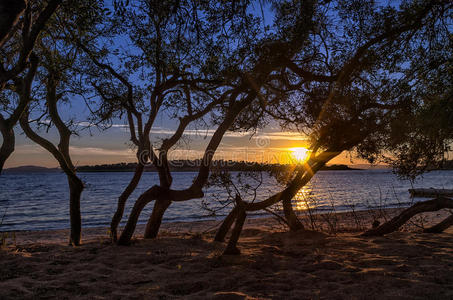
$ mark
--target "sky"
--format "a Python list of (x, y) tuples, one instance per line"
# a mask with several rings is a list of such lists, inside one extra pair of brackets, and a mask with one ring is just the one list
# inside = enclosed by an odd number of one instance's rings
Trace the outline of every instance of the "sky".
[[(66, 104), (59, 106), (60, 114), (65, 121), (70, 119), (79, 124), (78, 135), (71, 136), (70, 151), (73, 162), (75, 166), (129, 162), (136, 162), (136, 155), (130, 139), (129, 129), (125, 120), (115, 119), (110, 129), (102, 130), (96, 127), (87, 127), (87, 118), (89, 111), (82, 99), (75, 97)], [(282, 131), (276, 123), (261, 129), (255, 134), (228, 131), (224, 136), (218, 150), (215, 155), (214, 159), (253, 161), (267, 163), (286, 163), (293, 158), (291, 148), (308, 146), (305, 135), (295, 132)], [(31, 165), (49, 167), (58, 167), (58, 163), (49, 152), (33, 142), (25, 136), (18, 125), (15, 129), (16, 137), (16, 145), (15, 150), (5, 164), (5, 168)], [(198, 128), (191, 124), (186, 130), (181, 142), (169, 153), (169, 159), (194, 159), (201, 158), (205, 148), (216, 128)], [(160, 113), (156, 119), (150, 136), (153, 145), (159, 145), (161, 140), (173, 134), (178, 124), (164, 113)], [(331, 161), (331, 164), (345, 164), (349, 165), (364, 164), (363, 160), (355, 159), (351, 161), (351, 154), (345, 153)], [(47, 132), (42, 130), (38, 133), (58, 145), (58, 134), (53, 128)]]
[[(256, 161), (266, 163), (287, 163), (288, 159), (292, 159), (290, 148), (307, 146), (306, 137), (298, 133), (281, 131), (277, 125), (270, 125), (257, 132), (255, 135), (233, 132), (226, 133), (218, 150), (215, 155), (214, 159)], [(107, 164), (125, 162), (136, 162), (135, 151), (131, 145), (128, 127), (124, 120), (114, 120), (111, 128), (103, 131), (93, 127), (81, 130), (78, 135), (71, 138), (71, 146), (70, 150), (73, 163), (77, 166), (99, 164)], [(16, 149), (5, 165), (6, 168), (28, 165), (33, 165), (49, 167), (57, 167), (58, 163), (48, 152), (25, 137), (20, 128), (16, 128)], [(215, 128), (203, 129), (198, 129), (192, 126), (187, 129), (183, 139), (169, 155), (170, 159), (192, 159), (201, 158), (205, 148)], [(64, 120), (72, 119), (83, 125), (89, 112), (82, 99), (75, 97), (67, 105), (59, 107)], [(157, 119), (151, 133), (151, 140), (153, 144), (158, 144), (161, 139), (167, 137), (174, 132), (177, 124), (162, 113)], [(364, 164), (363, 160), (351, 159), (351, 153), (345, 153), (331, 161), (331, 164), (345, 164), (349, 165)], [(48, 133), (40, 132), (57, 145), (58, 136), (54, 130), (50, 130)], [(273, 19), (266, 6), (263, 11), (266, 24)], [(256, 7), (256, 14), (261, 15), (261, 9)]]
[[(268, 163), (287, 163), (289, 159), (293, 159), (290, 148), (307, 146), (306, 138), (299, 133), (282, 131), (277, 127), (266, 127), (254, 135), (236, 132), (227, 132), (224, 137), (220, 146), (215, 155), (215, 159), (254, 161)], [(131, 145), (127, 126), (123, 123), (118, 123), (106, 130), (102, 131), (96, 128), (91, 128), (91, 132), (83, 129), (78, 135), (71, 138), (71, 146), (70, 150), (73, 161), (76, 166), (99, 164), (107, 164), (125, 162), (136, 162), (135, 151)], [(57, 167), (58, 163), (48, 152), (25, 137), (20, 129), (16, 127), (16, 149), (6, 163), (6, 168), (28, 165), (33, 165), (49, 167)], [(170, 159), (192, 159), (201, 158), (205, 148), (215, 129), (196, 129), (192, 127), (187, 130), (181, 142), (169, 154)], [(159, 144), (160, 140), (175, 132), (168, 120), (161, 120), (157, 119), (156, 124), (151, 133), (151, 139), (154, 144)], [(331, 164), (345, 164), (349, 165), (364, 164), (363, 160), (355, 159), (351, 160), (351, 153), (345, 153), (331, 161)], [(40, 132), (57, 144), (57, 135), (52, 131), (48, 133)]]

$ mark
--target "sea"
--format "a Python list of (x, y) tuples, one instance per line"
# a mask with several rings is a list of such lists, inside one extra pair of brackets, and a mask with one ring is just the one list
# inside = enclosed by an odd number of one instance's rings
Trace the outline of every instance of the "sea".
[[(345, 171), (319, 171), (307, 186), (300, 190), (293, 202), (295, 209), (301, 213), (309, 209), (315, 213), (335, 210), (336, 212), (380, 208), (404, 207), (409, 206), (416, 201), (427, 200), (423, 198), (411, 198), (408, 189), (413, 188), (453, 188), (453, 171), (435, 171), (425, 174), (414, 182), (400, 179), (389, 170), (349, 170)], [(69, 228), (69, 196), (66, 176), (62, 173), (5, 173), (0, 176), (0, 231), (44, 230)], [(246, 201), (260, 201), (283, 188), (274, 178), (266, 174), (251, 176), (238, 172), (231, 172), (233, 184), (228, 186), (210, 185), (204, 189), (205, 198), (172, 203), (164, 217), (164, 222), (220, 219), (228, 213), (231, 208), (227, 201), (238, 191)], [(133, 175), (131, 172), (92, 172), (79, 174), (86, 186), (81, 199), (82, 227), (95, 227), (108, 226), (117, 204), (117, 199)], [(155, 172), (144, 173), (137, 188), (128, 200), (122, 224), (126, 222), (130, 210), (138, 196), (149, 188), (158, 183), (158, 177)], [(177, 189), (187, 188), (196, 176), (196, 172), (174, 172), (172, 188)], [(153, 206), (151, 202), (140, 216), (139, 223), (146, 223)], [(258, 212), (253, 217), (266, 216), (267, 212)], [(280, 209), (277, 205), (276, 212)]]

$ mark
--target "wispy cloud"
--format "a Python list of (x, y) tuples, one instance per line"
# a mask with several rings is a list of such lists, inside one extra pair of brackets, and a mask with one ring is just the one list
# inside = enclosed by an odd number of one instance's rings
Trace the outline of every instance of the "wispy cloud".
[[(279, 139), (288, 140), (306, 140), (306, 138), (301, 134), (297, 132), (287, 132), (289, 131), (281, 132), (258, 132), (253, 135), (249, 132), (225, 132), (224, 137), (240, 138), (249, 136), (253, 139), (267, 138), (271, 140), (281, 140)], [(215, 133), (215, 129), (195, 130), (191, 129), (184, 132), (185, 135), (203, 137), (211, 137)], [(174, 134), (175, 130), (165, 129), (155, 129), (151, 131), (152, 134), (169, 135)]]
[[(118, 150), (94, 147), (71, 146), (70, 151), (71, 155), (82, 156), (118, 156), (131, 157), (135, 157), (135, 151), (130, 149)], [(38, 145), (32, 144), (28, 144), (24, 145), (17, 145), (14, 153), (23, 155), (42, 154), (49, 153), (45, 149)]]
[[(212, 137), (216, 130), (212, 129), (208, 129), (202, 130), (203, 129), (196, 130), (198, 129), (189, 129), (184, 131), (184, 135), (194, 136), (201, 137)], [(173, 135), (175, 132), (175, 130), (167, 129), (153, 129), (152, 131), (151, 129), (151, 134), (169, 135)], [(243, 137), (251, 134), (248, 133), (240, 132), (239, 132), (226, 132), (223, 137)]]
[(287, 132), (264, 132), (257, 136), (252, 137), (255, 138), (261, 138), (266, 137), (270, 139), (271, 140), (295, 140), (299, 141), (303, 140), (307, 140), (307, 137), (306, 137), (301, 134), (297, 132), (291, 132), (285, 131)]
[[(224, 137), (229, 138), (239, 138), (248, 137), (252, 139), (259, 139), (266, 138), (270, 140), (289, 140), (296, 141), (306, 140), (305, 136), (298, 132), (282, 131), (276, 131), (270, 132), (258, 131), (254, 134), (247, 132), (233, 132), (229, 131), (224, 134)], [(199, 137), (204, 138), (212, 137), (216, 130), (214, 129), (187, 129), (183, 132), (185, 136)], [(162, 135), (169, 136), (174, 134), (176, 130), (167, 128), (155, 127), (149, 132), (154, 135)], [(129, 132), (129, 126), (125, 124), (112, 124), (111, 127), (114, 128), (119, 128), (125, 132)], [(87, 126), (90, 124), (87, 122), (81, 122), (77, 124)]]
[(46, 153), (46, 150), (39, 146), (40, 145), (31, 144), (28, 144), (24, 145), (19, 145), (15, 147), (14, 155), (15, 154), (23, 154), (27, 155), (34, 154), (39, 154)]
[(70, 153), (73, 155), (94, 156), (116, 156), (133, 157), (136, 155), (135, 154), (134, 150), (129, 149), (119, 150), (109, 149), (94, 147), (89, 147), (71, 146), (70, 149)]
[[(76, 125), (84, 127), (93, 127), (96, 125), (90, 122), (83, 121), (81, 122), (77, 122), (73, 124)], [(110, 127), (115, 128), (128, 128), (129, 126), (125, 124), (111, 124)]]

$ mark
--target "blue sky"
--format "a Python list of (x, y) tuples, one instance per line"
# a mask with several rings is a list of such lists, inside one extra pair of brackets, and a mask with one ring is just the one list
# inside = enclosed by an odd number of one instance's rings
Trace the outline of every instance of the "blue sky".
[[(270, 125), (254, 135), (231, 132), (226, 134), (216, 155), (217, 159), (248, 160), (266, 162), (282, 162), (289, 153), (288, 148), (306, 146), (305, 136), (292, 132), (282, 132), (277, 125)], [(125, 121), (116, 119), (108, 130), (100, 130), (94, 127), (86, 128), (79, 131), (78, 136), (73, 136), (71, 140), (71, 153), (75, 165), (79, 165), (127, 162), (136, 162), (135, 152), (130, 143), (128, 129)], [(46, 151), (25, 137), (20, 129), (16, 127), (16, 150), (6, 163), (6, 168), (24, 165), (36, 165), (54, 167), (58, 165), (54, 158)], [(197, 128), (190, 125), (182, 141), (170, 155), (170, 158), (181, 158), (192, 159), (201, 157), (204, 149), (215, 128)], [(86, 126), (89, 112), (83, 100), (79, 97), (72, 97), (70, 103), (58, 107), (64, 120), (71, 119), (80, 124), (80, 129)], [(155, 122), (152, 132), (151, 139), (154, 144), (159, 144), (159, 140), (168, 136), (175, 130), (177, 123), (169, 118), (165, 113), (161, 113)], [(264, 24), (271, 24), (273, 17), (268, 8), (264, 7)], [(335, 159), (332, 163), (338, 163), (351, 164), (349, 157), (345, 154)], [(48, 133), (40, 132), (56, 144), (58, 135), (51, 129)], [(117, 47), (127, 47), (131, 45), (125, 40), (117, 41)], [(262, 13), (260, 6), (255, 6), (253, 13), (261, 17)], [(363, 161), (354, 160), (354, 163), (363, 163)]]

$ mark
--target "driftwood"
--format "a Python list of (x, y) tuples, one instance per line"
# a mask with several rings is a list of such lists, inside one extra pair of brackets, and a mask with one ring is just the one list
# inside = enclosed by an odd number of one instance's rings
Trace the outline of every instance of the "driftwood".
[(437, 197), (444, 196), (446, 197), (453, 196), (453, 189), (444, 189), (424, 188), (420, 188), (418, 189), (410, 189), (408, 190), (412, 197)]
[(447, 229), (448, 228), (453, 225), (453, 214), (452, 214), (441, 222), (436, 225), (433, 226), (424, 230), (424, 232), (429, 233), (440, 233)]
[[(410, 207), (406, 209), (397, 216), (393, 218), (389, 221), (383, 224), (376, 228), (369, 230), (362, 234), (362, 236), (381, 236), (393, 232), (397, 230), (403, 225), (411, 218), (415, 215), (420, 213), (436, 211), (445, 208), (453, 208), (453, 199), (444, 197), (438, 197), (433, 199), (417, 203)], [(453, 222), (453, 217), (450, 216), (445, 220), (432, 228), (433, 231), (425, 231), (428, 232), (435, 232), (435, 230), (444, 230), (450, 226)]]

